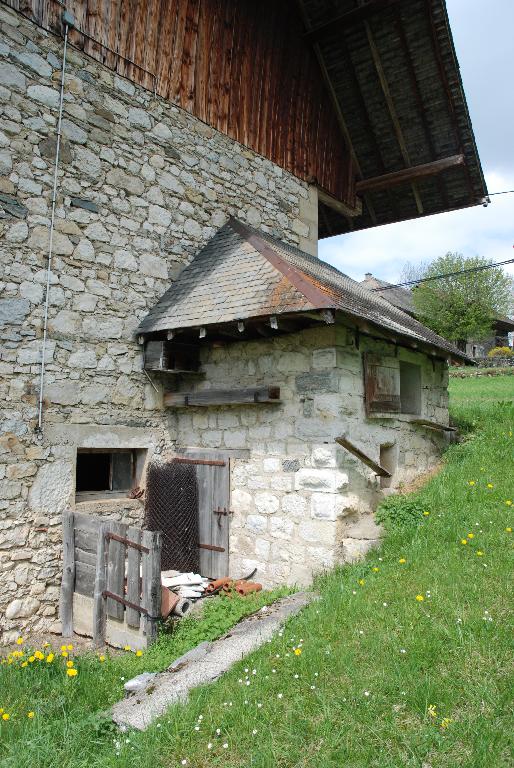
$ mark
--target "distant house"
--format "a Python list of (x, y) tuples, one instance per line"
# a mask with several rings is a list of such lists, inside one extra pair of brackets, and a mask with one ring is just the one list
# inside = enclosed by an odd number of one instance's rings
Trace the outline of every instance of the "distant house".
[[(464, 345), (458, 345), (469, 357), (476, 358), (485, 357), (491, 348), (502, 346), (513, 346), (514, 320), (503, 315), (495, 319), (491, 336), (483, 340), (467, 339)], [(371, 273), (366, 273), (365, 278), (360, 284), (377, 293), (393, 305), (399, 308), (411, 316), (416, 317), (413, 300), (413, 295), (410, 289), (398, 287), (390, 287), (393, 285), (377, 278)]]

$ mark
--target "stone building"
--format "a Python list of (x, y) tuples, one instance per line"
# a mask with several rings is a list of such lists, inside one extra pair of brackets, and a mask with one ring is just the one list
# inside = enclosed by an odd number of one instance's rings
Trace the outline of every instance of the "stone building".
[[(494, 318), (491, 329), (491, 335), (481, 339), (465, 339), (458, 346), (468, 356), (474, 359), (481, 359), (486, 358), (488, 352), (495, 347), (512, 346), (511, 338), (514, 333), (514, 319), (504, 316)], [(380, 294), (387, 301), (413, 317), (416, 316), (412, 294), (411, 290), (405, 288), (392, 286), (388, 283), (375, 277), (370, 273), (366, 273), (365, 278), (361, 283), (364, 287)]]
[[(69, 1), (66, 17), (58, 3), (12, 1), (0, 4), (0, 328), (1, 338), (0, 511), (0, 638), (9, 643), (22, 629), (58, 629), (58, 599), (61, 571), (61, 513), (67, 506), (142, 522), (147, 468), (167, 466), (171, 457), (217, 455), (229, 469), (230, 510), (218, 517), (232, 574), (255, 568), (265, 585), (308, 581), (314, 572), (364, 552), (380, 536), (371, 514), (385, 487), (411, 478), (431, 465), (442, 447), (447, 419), (447, 358), (461, 354), (419, 324), (316, 259), (317, 238), (480, 202), (486, 191), (461, 88), (444, 7), (440, 0), (400, 1), (399, 12), (372, 2), (365, 11), (348, 0), (334, 20), (331, 2), (223, 4), (227, 18), (221, 24), (216, 4), (173, 0), (154, 17), (147, 3), (136, 4), (130, 24), (118, 5), (96, 17), (82, 0)], [(233, 43), (230, 73), (222, 65), (229, 39)], [(410, 88), (398, 93), (399, 72)], [(219, 305), (222, 294), (236, 303)]]

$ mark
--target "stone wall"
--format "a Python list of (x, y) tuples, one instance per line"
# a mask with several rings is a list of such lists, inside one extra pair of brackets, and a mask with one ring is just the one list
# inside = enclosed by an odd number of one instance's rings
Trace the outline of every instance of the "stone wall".
[[(251, 450), (249, 459), (232, 459), (230, 554), (230, 570), (236, 576), (258, 568), (258, 578), (268, 586), (283, 583), (308, 583), (315, 572), (361, 555), (378, 542), (380, 533), (371, 514), (382, 496), (379, 480), (369, 468), (333, 441), (343, 433), (376, 461), (380, 461), (380, 445), (392, 446), (398, 462), (391, 487), (407, 482), (433, 466), (445, 442), (440, 433), (412, 424), (408, 415), (365, 419), (362, 356), (366, 349), (388, 357), (395, 354), (392, 345), (361, 336), (357, 350), (354, 331), (343, 326), (328, 326), (266, 340), (243, 342), (204, 351), (202, 366), (206, 380), (198, 388), (237, 386), (280, 385), (281, 404), (175, 410), (175, 429), (180, 446)], [(447, 365), (440, 361), (433, 363), (426, 355), (400, 348), (398, 358), (422, 366), (422, 417), (441, 423), (448, 423)]]
[[(43, 439), (36, 439), (38, 387), (62, 49), (62, 42), (2, 5), (0, 9), (0, 320), (1, 353), (0, 504), (0, 616), (4, 642), (27, 626), (40, 630), (55, 622), (60, 569), (60, 513), (74, 498), (74, 464), (77, 447), (132, 447), (153, 450), (173, 440), (159, 387), (155, 389), (141, 370), (141, 351), (133, 339), (133, 329), (194, 254), (231, 215), (312, 251), (316, 238), (316, 199), (305, 183), (165, 101), (123, 79), (69, 47), (66, 80), (50, 300)], [(138, 518), (141, 513), (141, 502), (113, 502), (108, 510)]]

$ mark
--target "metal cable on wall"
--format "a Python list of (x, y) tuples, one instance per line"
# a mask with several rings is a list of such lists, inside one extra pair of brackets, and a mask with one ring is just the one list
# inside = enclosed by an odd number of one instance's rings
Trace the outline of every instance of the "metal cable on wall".
[(162, 462), (156, 461), (151, 463), (147, 471), (145, 502), (145, 527), (149, 530), (161, 530), (163, 535), (161, 563), (161, 570), (199, 571), (199, 521), (197, 472), (193, 465), (172, 462)]

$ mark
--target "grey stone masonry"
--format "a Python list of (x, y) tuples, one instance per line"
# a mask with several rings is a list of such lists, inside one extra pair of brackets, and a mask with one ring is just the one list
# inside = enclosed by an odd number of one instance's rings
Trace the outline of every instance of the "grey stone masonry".
[[(1, 4), (0, 89), (0, 398), (2, 405), (0, 437), (0, 637), (6, 643), (27, 627), (35, 630), (58, 629), (57, 608), (60, 579), (60, 514), (65, 506), (74, 502), (76, 447), (132, 447), (149, 451), (173, 441), (158, 382), (155, 388), (141, 370), (141, 352), (132, 335), (135, 328), (182, 268), (231, 215), (298, 245), (309, 220), (314, 243), (316, 202), (308, 186), (277, 166), (152, 93), (124, 80), (70, 46), (68, 50), (49, 310), (43, 441), (35, 437), (48, 244), (57, 126), (62, 42)], [(140, 521), (143, 507), (137, 499), (101, 503), (101, 511)]]

